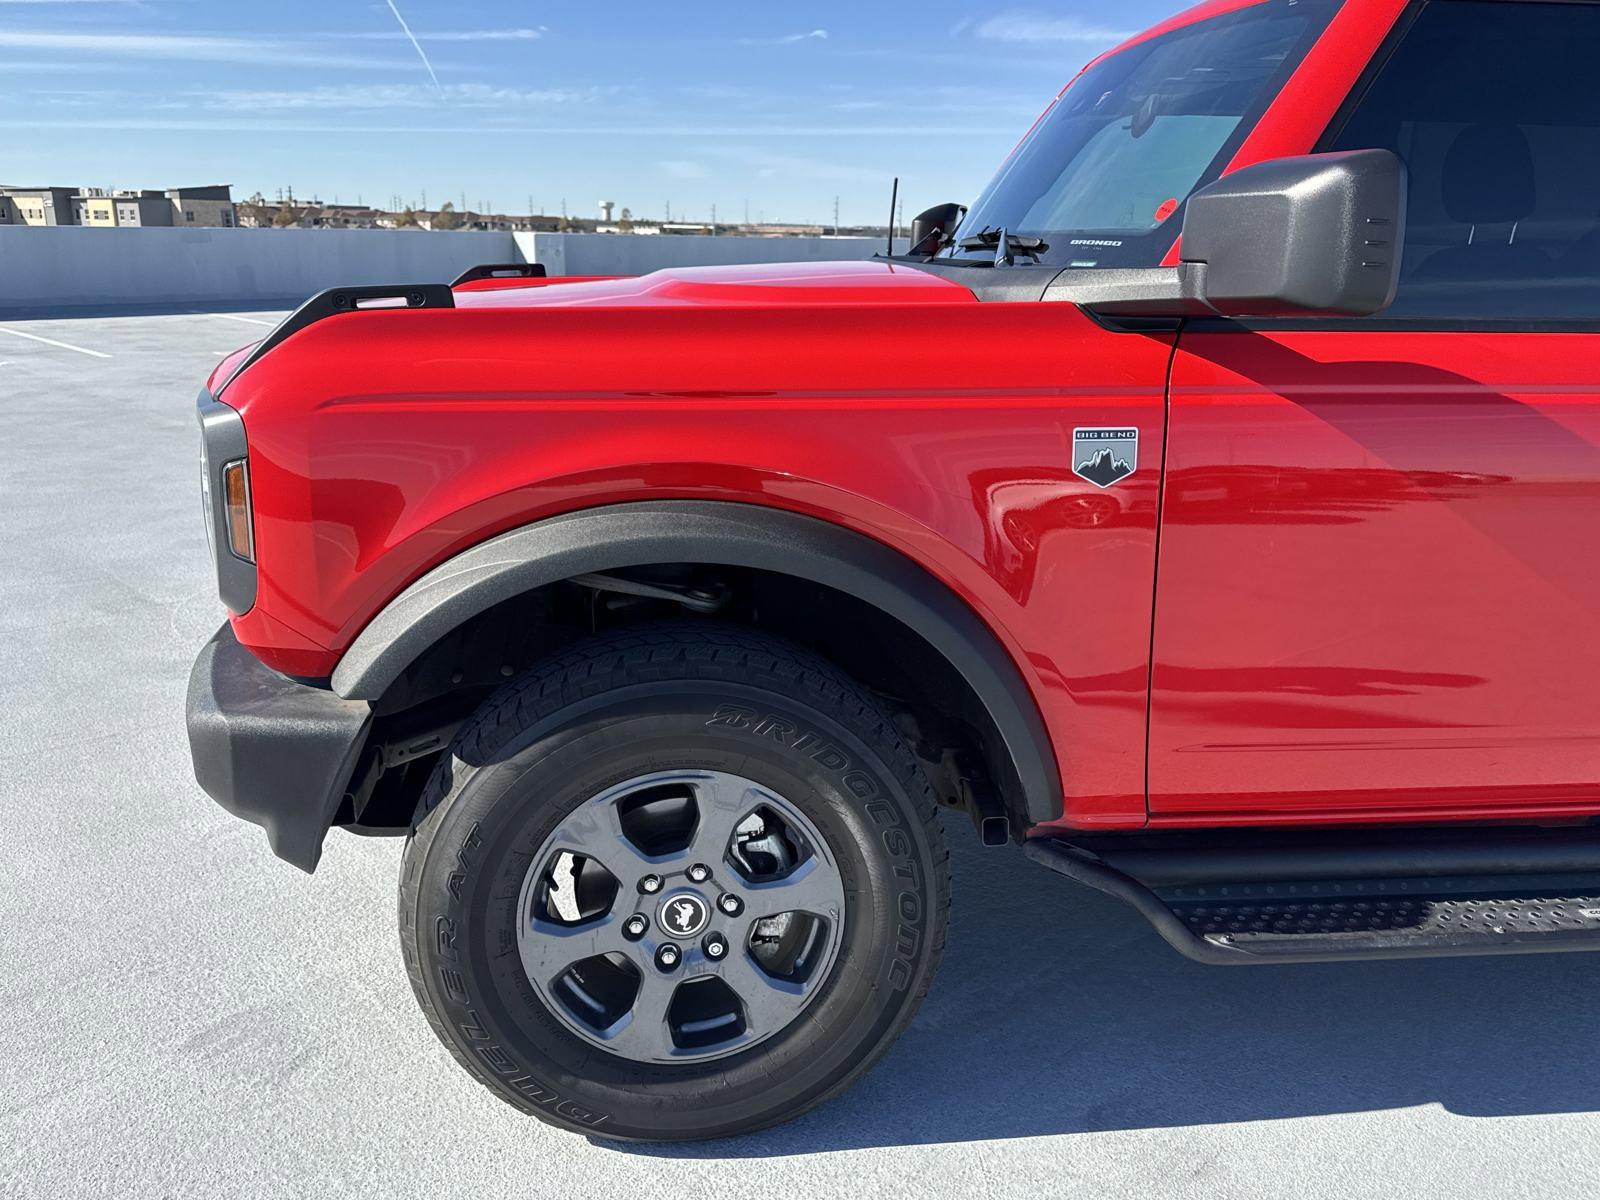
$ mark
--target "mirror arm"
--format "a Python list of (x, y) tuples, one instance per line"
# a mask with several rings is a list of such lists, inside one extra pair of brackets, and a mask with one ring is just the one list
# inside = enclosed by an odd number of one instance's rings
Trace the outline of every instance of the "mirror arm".
[(1137, 269), (1083, 269), (1066, 271), (1057, 277), (1045, 291), (1043, 300), (1074, 303), (1098, 315), (1120, 317), (1160, 317), (1215, 316), (1215, 311), (1204, 302), (1205, 263), (1185, 263), (1177, 267)]

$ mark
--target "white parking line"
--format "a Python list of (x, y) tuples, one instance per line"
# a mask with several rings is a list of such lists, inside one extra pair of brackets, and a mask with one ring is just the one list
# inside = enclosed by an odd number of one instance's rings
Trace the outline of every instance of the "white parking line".
[(110, 359), (111, 355), (101, 352), (76, 346), (42, 336), (0, 326), (0, 332), (85, 355), (102, 359)]
[(271, 327), (276, 326), (279, 322), (241, 316), (233, 314), (212, 313), (207, 315), (239, 322)]

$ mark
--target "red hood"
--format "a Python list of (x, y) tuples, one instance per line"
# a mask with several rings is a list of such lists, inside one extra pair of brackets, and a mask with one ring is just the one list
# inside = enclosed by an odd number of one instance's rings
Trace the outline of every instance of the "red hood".
[(524, 308), (544, 306), (658, 307), (663, 306), (745, 307), (826, 306), (976, 303), (970, 290), (913, 267), (875, 261), (672, 268), (637, 277), (566, 283), (556, 280), (542, 286), (457, 292), (454, 303), (461, 308)]

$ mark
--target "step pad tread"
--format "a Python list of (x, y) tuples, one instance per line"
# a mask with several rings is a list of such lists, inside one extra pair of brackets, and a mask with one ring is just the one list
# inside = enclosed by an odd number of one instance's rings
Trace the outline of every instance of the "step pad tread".
[(1539, 895), (1447, 896), (1431, 898), (1408, 895), (1358, 900), (1323, 900), (1232, 903), (1216, 902), (1168, 902), (1174, 912), (1200, 937), (1227, 937), (1231, 943), (1284, 940), (1344, 934), (1361, 935), (1401, 934), (1413, 937), (1496, 937), (1600, 931), (1600, 895), (1578, 896)]
[[(1249, 882), (1214, 882), (1219, 861), (1199, 872), (1205, 883), (1147, 883), (1071, 843), (1037, 839), (1024, 848), (1029, 857), (1060, 874), (1128, 904), (1144, 915), (1164, 940), (1194, 961), (1215, 965), (1319, 962), (1585, 951), (1600, 951), (1600, 869), (1437, 875), (1270, 879), (1257, 876)], [(1156, 877), (1183, 878), (1164, 867)]]

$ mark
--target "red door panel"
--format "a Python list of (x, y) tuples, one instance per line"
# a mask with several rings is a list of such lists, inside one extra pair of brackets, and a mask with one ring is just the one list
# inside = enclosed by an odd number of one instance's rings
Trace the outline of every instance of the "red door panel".
[(1600, 390), (1593, 367), (1600, 336), (1584, 334), (1216, 331), (1184, 334), (1174, 365), (1158, 587), (1149, 779), (1156, 822), (1412, 819), (1600, 811)]

